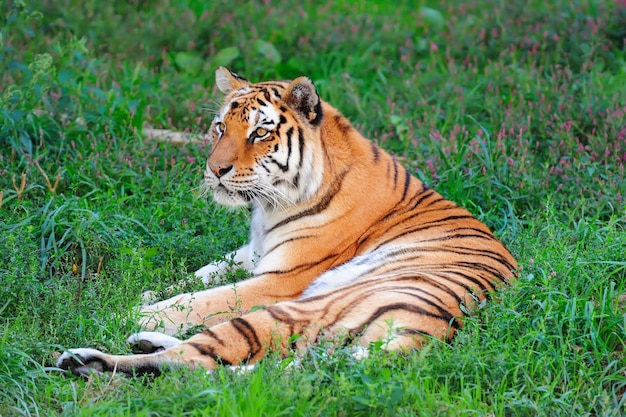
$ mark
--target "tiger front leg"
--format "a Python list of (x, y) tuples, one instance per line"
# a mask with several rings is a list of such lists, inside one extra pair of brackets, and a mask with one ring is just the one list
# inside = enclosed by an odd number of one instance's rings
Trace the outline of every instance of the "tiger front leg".
[(209, 327), (234, 318), (240, 317), (256, 307), (270, 306), (278, 302), (293, 298), (291, 295), (269, 294), (267, 289), (272, 289), (277, 285), (269, 278), (258, 277), (232, 285), (227, 285), (194, 293), (181, 294), (155, 304), (142, 307), (140, 313), (142, 317), (139, 323), (144, 330), (157, 330), (172, 336), (179, 334), (195, 326)]
[[(241, 269), (251, 273), (254, 262), (254, 258), (250, 244), (247, 244), (225, 256), (224, 260), (212, 262), (194, 272), (195, 277), (201, 281), (206, 286), (218, 284), (223, 280), (224, 276), (233, 271)], [(142, 295), (143, 305), (148, 305), (156, 302), (157, 298), (157, 294), (153, 291), (145, 291)], [(166, 288), (164, 292), (167, 295), (173, 295), (181, 292), (185, 282), (178, 282)]]

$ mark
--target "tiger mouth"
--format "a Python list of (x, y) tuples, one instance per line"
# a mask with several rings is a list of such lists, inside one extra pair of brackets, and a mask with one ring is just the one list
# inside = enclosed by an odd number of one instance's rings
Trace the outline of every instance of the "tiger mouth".
[(218, 193), (230, 198), (240, 199), (246, 202), (250, 202), (253, 200), (253, 196), (250, 191), (242, 190), (233, 190), (229, 188), (225, 185), (220, 182), (213, 188), (214, 193)]

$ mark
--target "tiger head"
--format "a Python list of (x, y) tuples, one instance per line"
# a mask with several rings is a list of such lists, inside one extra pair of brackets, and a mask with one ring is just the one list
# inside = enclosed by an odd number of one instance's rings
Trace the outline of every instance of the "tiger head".
[(220, 66), (216, 71), (216, 83), (219, 90), (225, 94), (225, 101), (212, 123), (210, 130), (213, 146), (204, 174), (205, 185), (212, 190), (214, 200), (219, 203), (234, 207), (253, 203), (265, 208), (283, 209), (311, 198), (321, 185), (323, 173), (323, 161), (320, 150), (320, 127), (323, 119), (322, 102), (311, 80), (305, 77), (300, 77), (290, 82), (269, 82), (253, 84)]

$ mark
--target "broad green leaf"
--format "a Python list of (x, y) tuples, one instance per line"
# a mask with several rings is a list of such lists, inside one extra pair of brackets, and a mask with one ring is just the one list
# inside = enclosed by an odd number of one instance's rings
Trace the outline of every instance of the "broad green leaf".
[(188, 73), (196, 73), (200, 71), (204, 62), (203, 58), (199, 55), (191, 52), (177, 52), (173, 57), (174, 62), (177, 67), (181, 70)]
[(267, 59), (272, 62), (276, 64), (280, 63), (282, 61), (282, 57), (280, 53), (273, 44), (262, 40), (256, 40), (254, 43), (254, 47), (256, 51), (262, 55)]
[(227, 47), (219, 51), (212, 57), (211, 62), (211, 67), (225, 66), (227, 67), (231, 65), (234, 60), (240, 56), (240, 50), (236, 47)]
[(442, 15), (438, 10), (428, 7), (424, 6), (421, 10), (420, 15), (424, 22), (429, 24), (435, 29), (441, 29), (444, 25), (445, 21)]

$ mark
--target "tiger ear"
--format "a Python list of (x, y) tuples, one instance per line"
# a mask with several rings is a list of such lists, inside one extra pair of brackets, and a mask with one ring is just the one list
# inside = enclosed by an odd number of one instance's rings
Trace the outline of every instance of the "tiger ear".
[(282, 97), (284, 102), (303, 116), (311, 125), (316, 126), (321, 122), (322, 116), (322, 109), (321, 100), (312, 81), (306, 77), (298, 77), (290, 83)]
[(222, 66), (221, 66), (216, 69), (215, 76), (216, 80), (216, 84), (218, 88), (223, 94), (227, 95), (233, 91), (245, 87), (251, 84), (246, 79), (241, 77)]

